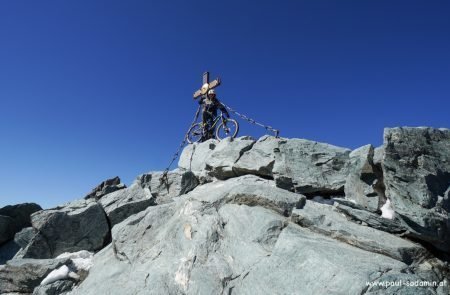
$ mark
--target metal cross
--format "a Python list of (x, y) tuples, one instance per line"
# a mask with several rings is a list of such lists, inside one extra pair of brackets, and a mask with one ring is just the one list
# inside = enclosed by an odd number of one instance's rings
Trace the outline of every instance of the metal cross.
[(215, 88), (219, 86), (221, 82), (220, 78), (218, 78), (210, 82), (209, 81), (209, 72), (205, 72), (204, 74), (203, 72), (203, 83), (202, 87), (193, 94), (193, 98), (196, 99), (201, 96), (206, 94), (208, 91), (209, 90)]

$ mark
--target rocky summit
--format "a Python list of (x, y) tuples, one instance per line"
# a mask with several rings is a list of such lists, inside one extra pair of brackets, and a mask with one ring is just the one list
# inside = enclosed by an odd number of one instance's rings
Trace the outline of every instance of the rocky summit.
[(45, 211), (35, 204), (24, 204), (0, 208), (0, 294), (234, 294), (431, 294), (446, 295), (450, 293), (450, 129), (402, 128), (385, 128), (383, 146), (367, 145), (354, 150), (302, 139), (290, 139), (265, 136), (257, 140), (247, 137), (219, 141), (213, 140), (187, 146), (180, 157), (177, 169), (169, 171), (166, 178), (158, 171), (142, 174), (127, 188), (118, 177), (105, 180), (83, 198)]

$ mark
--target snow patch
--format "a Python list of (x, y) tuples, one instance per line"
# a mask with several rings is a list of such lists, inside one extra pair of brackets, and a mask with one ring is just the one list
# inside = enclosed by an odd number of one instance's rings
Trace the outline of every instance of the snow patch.
[(224, 186), (225, 184), (222, 182), (215, 184), (215, 188), (219, 188)]
[(76, 280), (80, 280), (80, 276), (74, 271), (88, 271), (93, 265), (92, 261), (93, 257), (93, 253), (85, 250), (80, 251), (72, 253), (63, 253), (56, 257), (56, 259), (65, 258), (69, 258), (72, 262), (70, 266), (64, 265), (57, 269), (50, 272), (47, 276), (41, 283), (41, 285), (46, 285), (54, 282), (60, 280), (71, 278)]
[(388, 219), (393, 219), (395, 215), (395, 211), (392, 209), (390, 200), (388, 199), (387, 199), (385, 204), (380, 208), (382, 212), (381, 218), (382, 217)]
[(84, 250), (72, 253), (65, 252), (67, 253), (60, 254), (57, 258), (70, 258), (77, 271), (83, 270), (85, 271), (89, 271), (89, 270), (93, 265), (92, 258), (93, 260), (93, 253), (90, 252), (85, 250)]
[(56, 281), (69, 278), (79, 279), (79, 276), (75, 273), (71, 271), (70, 270), (68, 266), (64, 265), (59, 268), (50, 272), (47, 276), (40, 284), (41, 285), (45, 285), (50, 284)]

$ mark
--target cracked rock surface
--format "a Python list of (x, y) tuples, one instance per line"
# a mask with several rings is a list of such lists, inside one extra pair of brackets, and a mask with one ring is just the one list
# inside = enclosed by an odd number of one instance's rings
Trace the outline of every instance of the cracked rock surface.
[(32, 215), (32, 226), (37, 230), (37, 234), (33, 238), (24, 250), (23, 258), (53, 258), (65, 252), (76, 252), (82, 250), (93, 251), (100, 250), (104, 245), (108, 238), (109, 232), (109, 227), (106, 215), (101, 205), (92, 200), (78, 200), (52, 209), (39, 211)]
[(99, 200), (100, 205), (102, 206), (109, 220), (111, 226), (121, 222), (129, 216), (139, 212), (152, 205), (155, 205), (154, 198), (151, 194), (149, 190), (141, 187), (137, 185), (134, 185), (129, 188), (122, 189), (106, 195)]
[[(376, 282), (388, 275), (398, 274), (411, 279), (420, 279), (419, 275), (414, 272), (415, 262), (425, 260), (430, 253), (420, 245), (385, 232), (354, 223), (331, 206), (308, 201), (305, 196), (287, 191), (277, 187), (274, 181), (250, 175), (223, 180), (218, 180), (198, 187), (170, 203), (151, 207), (128, 218), (114, 227), (112, 244), (97, 254), (94, 259), (94, 265), (85, 281), (73, 290), (72, 294), (291, 294), (360, 294), (371, 291), (365, 282)], [(428, 292), (435, 292), (434, 288), (429, 288)]]
[(22, 293), (32, 293), (35, 287), (37, 287), (44, 278), (53, 270), (65, 264), (68, 259), (15, 259), (8, 262), (6, 265), (2, 266), (0, 273), (0, 294), (15, 292)]
[(386, 129), (384, 133), (384, 143), (385, 151), (382, 163), (386, 188), (386, 196), (390, 199), (395, 210), (411, 232), (416, 238), (426, 241), (443, 251), (450, 252), (450, 223), (449, 219), (450, 203), (450, 129), (437, 129), (425, 128), (398, 128)]
[[(419, 294), (448, 295), (450, 278), (449, 255), (450, 130), (426, 128), (393, 128), (385, 130), (383, 146), (375, 148), (370, 144), (353, 150), (308, 140), (279, 138), (264, 136), (257, 140), (247, 137), (220, 141), (212, 140), (187, 146), (180, 157), (178, 168), (167, 173), (167, 177), (161, 182), (162, 172), (155, 171), (140, 175), (128, 189), (117, 179), (107, 180), (93, 190), (95, 196), (36, 213), (31, 218), (33, 227), (16, 234), (15, 240), (22, 248), (16, 257), (0, 268), (0, 280), (7, 282), (11, 292), (33, 293), (32, 287), (21, 288), (23, 282), (11, 279), (15, 274), (19, 278), (29, 270), (21, 257), (52, 258), (61, 253), (85, 250), (96, 252), (89, 273), (78, 281), (57, 281), (47, 286), (34, 289), (35, 294), (63, 294), (71, 289), (70, 294), (309, 294)], [(383, 282), (427, 282), (435, 285), (412, 287), (405, 284), (386, 286)], [(34, 287), (39, 281), (30, 275)], [(31, 259), (35, 264), (45, 260)]]

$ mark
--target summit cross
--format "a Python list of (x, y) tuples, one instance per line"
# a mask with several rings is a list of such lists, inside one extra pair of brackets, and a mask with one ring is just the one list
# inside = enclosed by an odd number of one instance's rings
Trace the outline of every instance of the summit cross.
[(193, 98), (196, 99), (201, 96), (207, 94), (207, 92), (211, 89), (213, 89), (219, 86), (221, 82), (220, 78), (218, 78), (210, 82), (209, 81), (209, 72), (204, 72), (203, 75), (203, 83), (202, 87), (193, 94)]

